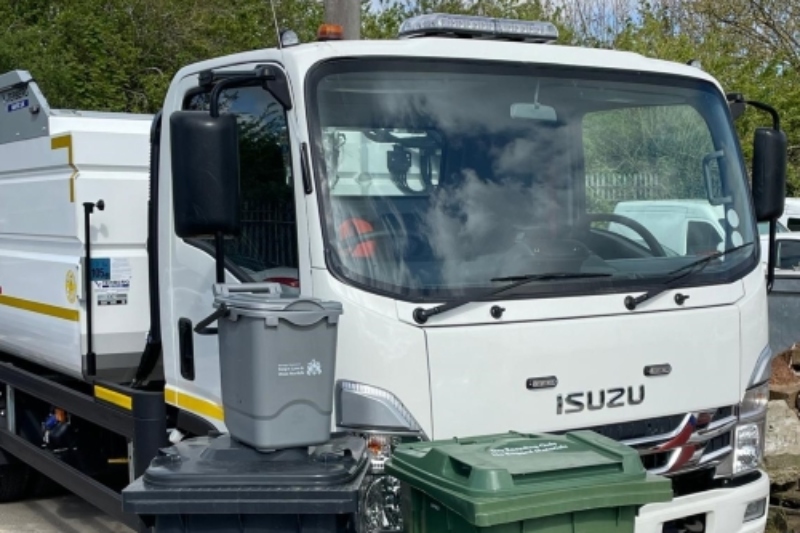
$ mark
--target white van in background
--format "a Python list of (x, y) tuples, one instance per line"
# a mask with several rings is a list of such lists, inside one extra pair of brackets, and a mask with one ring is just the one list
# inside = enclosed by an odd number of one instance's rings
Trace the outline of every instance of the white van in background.
[[(662, 245), (667, 254), (682, 255), (699, 255), (723, 249), (725, 232), (722, 226), (724, 214), (722, 206), (712, 206), (705, 200), (685, 199), (687, 200), (662, 200), (628, 201), (619, 202), (615, 207), (614, 213), (634, 220), (645, 226)], [(641, 236), (631, 229), (619, 223), (610, 222), (608, 230), (645, 244)], [(769, 227), (767, 222), (757, 224), (761, 242), (762, 262), (766, 263), (767, 257), (764, 251), (768, 249)], [(789, 208), (789, 198), (787, 198), (787, 208), (784, 213), (784, 217), (793, 217), (800, 230), (800, 198), (796, 199), (796, 216)], [(780, 219), (777, 223), (777, 233), (783, 233), (790, 231)], [(738, 224), (737, 220), (731, 221)]]
[(791, 232), (800, 231), (800, 198), (793, 198), (787, 197), (785, 200), (785, 206), (783, 215), (777, 220)]

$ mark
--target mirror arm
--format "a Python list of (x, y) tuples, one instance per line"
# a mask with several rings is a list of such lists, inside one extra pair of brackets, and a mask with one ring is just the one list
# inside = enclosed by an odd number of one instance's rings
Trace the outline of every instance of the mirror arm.
[(773, 122), (773, 129), (780, 130), (780, 118), (778, 113), (776, 109), (764, 103), (750, 100), (746, 100), (744, 103), (751, 106), (768, 113), (771, 115)]
[(219, 118), (219, 98), (222, 91), (227, 88), (239, 85), (242, 80), (234, 78), (227, 78), (229, 79), (224, 79), (215, 84), (210, 96), (210, 107), (209, 111), (212, 118)]
[(748, 105), (770, 114), (773, 121), (773, 129), (780, 130), (780, 119), (777, 110), (771, 106), (762, 102), (752, 100), (748, 100), (740, 93), (729, 93), (725, 95), (729, 105), (733, 104)]
[[(233, 77), (221, 80), (215, 84), (210, 96), (210, 116), (214, 118), (219, 118), (219, 98), (222, 91), (227, 88), (232, 86), (241, 85), (242, 79)], [(218, 231), (215, 235), (215, 278), (217, 283), (225, 283), (225, 274), (224, 239), (224, 235)]]
[(206, 70), (199, 73), (198, 78), (198, 85), (206, 89), (210, 89), (215, 84), (224, 80), (234, 80), (245, 83), (255, 80), (273, 80), (277, 78), (275, 76), (266, 65), (260, 65), (252, 70), (221, 70), (217, 71), (211, 70)]
[[(213, 87), (212, 92), (224, 83), (222, 89), (232, 87), (260, 86), (274, 96), (287, 111), (292, 108), (291, 96), (284, 74), (276, 75), (267, 65), (259, 65), (254, 70), (238, 71), (217, 71), (209, 70), (201, 72), (198, 77), (199, 86), (208, 89)], [(214, 105), (215, 99), (210, 104)]]
[(770, 114), (773, 120), (773, 129), (780, 130), (780, 119), (777, 110), (771, 106), (762, 102), (752, 100), (748, 100), (740, 93), (729, 93), (725, 96), (729, 104), (745, 104), (766, 112)]
[(771, 292), (773, 287), (775, 276), (776, 248), (776, 219), (769, 220), (769, 243), (768, 254), (767, 277), (767, 283), (766, 285), (767, 293)]

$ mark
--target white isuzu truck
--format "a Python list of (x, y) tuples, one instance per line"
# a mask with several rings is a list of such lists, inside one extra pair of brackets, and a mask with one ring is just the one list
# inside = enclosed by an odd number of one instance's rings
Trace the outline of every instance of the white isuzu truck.
[[(401, 531), (396, 482), (380, 468), (398, 439), (437, 439), (516, 431), (559, 432), (588, 428), (637, 448), (647, 469), (673, 479), (673, 502), (643, 506), (636, 520), (636, 532), (755, 533), (765, 529), (769, 481), (761, 468), (770, 367), (767, 296), (773, 264), (765, 281), (756, 222), (775, 220), (783, 210), (787, 142), (773, 108), (724, 91), (715, 79), (698, 68), (623, 52), (554, 45), (557, 29), (548, 23), (427, 14), (404, 22), (397, 39), (372, 42), (339, 40), (336, 27), (324, 27), (319, 41), (299, 44), (292, 31), (281, 34), (281, 45), (187, 65), (174, 76), (160, 112), (153, 117), (52, 109), (29, 72), (11, 71), (0, 80), (0, 499), (24, 497), (35, 471), (59, 483), (137, 528), (139, 521), (121, 511), (119, 490), (142, 473), (161, 445), (225, 428), (216, 337), (209, 321), (215, 283), (280, 283), (285, 291), (341, 302), (332, 429), (364, 436), (372, 453), (372, 473), (364, 483), (360, 531)], [(612, 199), (591, 186), (590, 176), (614, 171), (617, 175), (657, 174), (661, 185), (650, 199), (692, 200), (722, 207), (723, 245), (706, 252), (669, 253), (646, 225), (614, 212), (618, 201), (648, 200), (649, 188), (632, 185)], [(748, 104), (773, 116), (755, 133), (752, 175), (748, 176), (733, 121)], [(628, 226), (638, 238), (607, 230), (610, 223)]]

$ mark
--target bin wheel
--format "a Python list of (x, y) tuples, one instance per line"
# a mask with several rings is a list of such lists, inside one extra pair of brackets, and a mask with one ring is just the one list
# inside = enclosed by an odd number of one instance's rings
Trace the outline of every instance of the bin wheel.
[(5, 503), (17, 501), (24, 499), (28, 496), (30, 484), (30, 467), (21, 463), (14, 463), (12, 464), (0, 465), (0, 503)]

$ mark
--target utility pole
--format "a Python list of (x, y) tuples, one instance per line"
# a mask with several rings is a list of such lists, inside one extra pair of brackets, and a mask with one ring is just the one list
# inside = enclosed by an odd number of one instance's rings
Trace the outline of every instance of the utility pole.
[(325, 22), (342, 26), (343, 30), (343, 38), (347, 40), (360, 40), (361, 12), (360, 0), (324, 0)]

